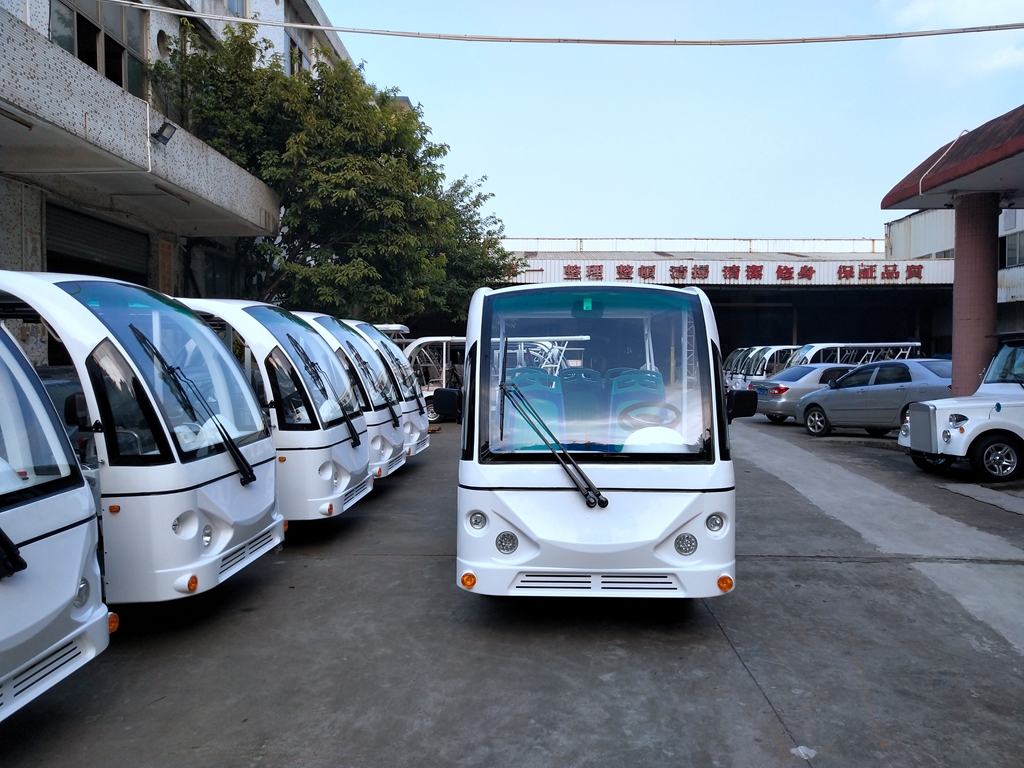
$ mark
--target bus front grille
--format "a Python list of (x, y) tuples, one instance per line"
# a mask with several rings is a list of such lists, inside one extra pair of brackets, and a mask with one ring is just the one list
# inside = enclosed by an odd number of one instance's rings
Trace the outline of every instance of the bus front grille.
[(560, 590), (566, 589), (577, 590), (592, 590), (592, 575), (576, 573), (521, 573), (515, 583), (515, 589), (537, 589)]
[(405, 461), (405, 455), (406, 454), (402, 453), (389, 460), (388, 465), (388, 469), (389, 473), (393, 471), (398, 467), (403, 465)]
[(367, 491), (367, 487), (372, 483), (372, 479), (368, 477), (361, 482), (351, 487), (345, 491), (343, 499), (344, 506), (347, 508), (353, 501), (359, 498)]
[(75, 640), (71, 640), (53, 651), (45, 657), (28, 668), (17, 674), (11, 680), (11, 689), (12, 699), (24, 693), (81, 655), (82, 651)]
[(630, 573), (602, 574), (598, 575), (572, 572), (521, 572), (513, 583), (516, 590), (572, 590), (650, 592), (678, 592), (683, 590), (678, 578), (671, 574)]
[(669, 574), (606, 574), (601, 576), (600, 589), (605, 590), (678, 591), (680, 587), (675, 578)]
[(273, 543), (273, 532), (268, 530), (260, 535), (225, 555), (222, 559), (219, 572), (222, 575), (242, 564), (259, 556), (267, 547)]

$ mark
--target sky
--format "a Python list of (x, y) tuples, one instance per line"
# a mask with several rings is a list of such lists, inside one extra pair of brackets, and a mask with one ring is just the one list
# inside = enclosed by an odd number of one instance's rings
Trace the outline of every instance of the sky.
[[(883, 238), (884, 224), (910, 212), (879, 210), (882, 197), (932, 152), (958, 135), (1024, 103), (1024, 30), (908, 40), (741, 48), (630, 47), (449, 42), (351, 34), (341, 36), (351, 57), (378, 88), (394, 88), (420, 106), (433, 140), (451, 148), (444, 162), (448, 179), (488, 177), (482, 189), (494, 195), (488, 209), (504, 222), (506, 237)], [(409, 31), (542, 37), (677, 39), (771, 38), (878, 33), (1024, 22), (1023, 0), (730, 1), (578, 0), (320, 0), (331, 21), (338, 26)]]

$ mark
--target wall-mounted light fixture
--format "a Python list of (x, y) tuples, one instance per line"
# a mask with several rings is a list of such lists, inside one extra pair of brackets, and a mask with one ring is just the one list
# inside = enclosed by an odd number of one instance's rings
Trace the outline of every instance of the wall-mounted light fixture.
[(166, 145), (174, 135), (177, 129), (172, 123), (164, 121), (158, 130), (151, 134), (152, 138), (161, 144)]

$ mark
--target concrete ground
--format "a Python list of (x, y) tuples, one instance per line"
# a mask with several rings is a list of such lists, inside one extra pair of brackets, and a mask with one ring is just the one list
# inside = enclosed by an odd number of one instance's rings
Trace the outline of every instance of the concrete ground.
[(814, 441), (793, 424), (775, 426), (758, 417), (732, 425), (737, 474), (738, 590), (715, 600), (489, 598), (463, 593), (454, 583), (457, 428), (447, 423), (426, 452), (339, 519), (291, 528), (284, 551), (266, 556), (213, 592), (173, 604), (120, 608), (122, 624), (106, 653), (0, 725), (1, 768), (43, 765), (356, 765), (360, 766), (531, 765), (944, 765), (1024, 766), (1024, 515), (961, 492), (979, 489), (962, 468), (940, 478), (920, 472), (888, 441), (844, 435)]

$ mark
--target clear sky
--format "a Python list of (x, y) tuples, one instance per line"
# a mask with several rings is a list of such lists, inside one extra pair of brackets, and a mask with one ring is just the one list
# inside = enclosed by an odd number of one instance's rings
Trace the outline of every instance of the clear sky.
[[(342, 34), (353, 61), (364, 63), (366, 79), (382, 88), (395, 87), (421, 107), (434, 140), (451, 146), (445, 164), (448, 178), (488, 176), (484, 189), (495, 194), (490, 209), (504, 221), (508, 237), (882, 237), (885, 223), (907, 213), (879, 210), (882, 197), (930, 153), (959, 134), (1024, 103), (1024, 31), (909, 40), (748, 48), (660, 48), (448, 42)], [(448, 0), (320, 0), (330, 19), (338, 26), (436, 32), (552, 37), (707, 39), (860, 34), (1024, 22), (1024, 2), (988, 0), (888, 0), (709, 2), (642, 0)]]

